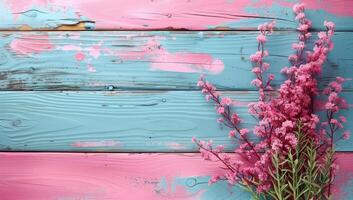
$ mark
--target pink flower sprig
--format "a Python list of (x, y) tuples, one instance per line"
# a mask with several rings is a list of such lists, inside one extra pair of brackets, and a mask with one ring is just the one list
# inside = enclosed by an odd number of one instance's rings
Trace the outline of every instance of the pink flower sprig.
[(241, 121), (239, 115), (231, 111), (230, 106), (232, 105), (233, 101), (233, 100), (227, 97), (225, 97), (221, 98), (216, 90), (216, 87), (210, 83), (206, 81), (205, 82), (204, 76), (201, 76), (199, 80), (197, 85), (202, 89), (202, 92), (205, 96), (207, 101), (211, 100), (214, 102), (217, 113), (221, 116), (217, 121), (220, 123), (222, 123), (231, 129), (230, 133), (229, 131), (229, 136), (232, 138), (236, 138), (237, 132), (238, 134), (240, 139), (246, 143), (247, 148), (250, 148), (256, 157), (259, 157), (259, 155), (255, 149), (255, 147), (252, 142), (251, 143), (248, 137), (247, 138), (248, 129), (245, 128), (241, 128), (238, 126)]
[(271, 21), (273, 22), (263, 24), (258, 27), (259, 33), (257, 37), (258, 45), (258, 51), (254, 54), (250, 55), (250, 60), (252, 63), (253, 67), (252, 72), (255, 74), (256, 78), (250, 83), (253, 85), (259, 90), (260, 96), (259, 95), (260, 100), (264, 100), (265, 96), (264, 91), (266, 89), (272, 89), (270, 85), (272, 80), (274, 79), (274, 75), (273, 74), (269, 74), (267, 78), (267, 81), (263, 74), (269, 69), (270, 65), (269, 63), (265, 62), (264, 63), (264, 58), (268, 56), (268, 52), (265, 48), (265, 44), (267, 41), (267, 35), (271, 34), (272, 33), (275, 26), (275, 21)]
[(298, 38), (298, 43), (293, 43), (292, 48), (297, 51), (296, 52), (295, 54), (292, 54), (288, 57), (290, 62), (292, 63), (292, 65), (297, 67), (304, 62), (305, 62), (304, 56), (304, 52), (307, 40), (311, 37), (311, 33), (309, 31), (312, 25), (312, 22), (308, 19), (306, 17), (304, 12), (305, 10), (304, 4), (300, 3), (293, 6), (293, 10), (296, 16), (295, 18), (299, 23), (299, 25), (297, 29), (299, 31)]
[(281, 71), (287, 78), (276, 91), (276, 95), (273, 95), (275, 91), (270, 85), (275, 76), (270, 73), (266, 80), (263, 75), (268, 71), (270, 64), (265, 62), (265, 57), (269, 54), (264, 45), (268, 41), (267, 36), (273, 32), (275, 22), (266, 23), (258, 27), (260, 33), (257, 37), (258, 47), (257, 52), (249, 57), (252, 64), (252, 71), (256, 77), (251, 83), (259, 90), (259, 98), (257, 102), (249, 104), (249, 113), (258, 119), (258, 123), (253, 127), (252, 132), (258, 139), (256, 143), (248, 138), (250, 131), (240, 127), (241, 120), (237, 114), (231, 110), (232, 99), (220, 96), (215, 87), (202, 76), (198, 82), (198, 86), (202, 89), (207, 101), (211, 101), (215, 104), (215, 108), (220, 117), (217, 121), (230, 128), (229, 137), (238, 140), (240, 146), (233, 151), (240, 157), (235, 158), (223, 153), (224, 146), (212, 147), (212, 142), (205, 142), (192, 139), (198, 146), (205, 160), (220, 161), (226, 166), (224, 174), (211, 177), (210, 184), (220, 180), (227, 180), (231, 184), (240, 184), (256, 191), (259, 194), (265, 193), (274, 187), (273, 182), (273, 171), (275, 167), (273, 163), (272, 157), (284, 160), (298, 150), (298, 145), (306, 145), (311, 142), (316, 146), (317, 156), (313, 162), (323, 165), (329, 162), (329, 177), (328, 184), (323, 186), (323, 191), (330, 195), (330, 189), (335, 173), (336, 165), (332, 157), (328, 156), (328, 152), (333, 152), (334, 139), (349, 139), (349, 132), (345, 131), (341, 137), (335, 137), (338, 130), (343, 129), (347, 118), (338, 115), (339, 111), (347, 108), (347, 104), (343, 98), (338, 95), (342, 92), (342, 85), (345, 79), (339, 76), (325, 88), (323, 92), (327, 97), (324, 108), (326, 114), (325, 119), (321, 119), (318, 115), (314, 114), (314, 103), (319, 94), (318, 90), (317, 77), (321, 72), (328, 53), (334, 48), (331, 38), (334, 34), (335, 23), (324, 21), (325, 30), (318, 33), (318, 37), (312, 50), (307, 50), (306, 44), (310, 37), (311, 21), (307, 19), (304, 13), (305, 9), (303, 4), (297, 4), (292, 8), (299, 23), (298, 32), (298, 42), (291, 45), (296, 53), (289, 56), (291, 67), (284, 67)]
[[(320, 146), (321, 155), (328, 151), (332, 151), (334, 147), (334, 143), (342, 139), (344, 140), (348, 140), (350, 135), (350, 131), (344, 131), (341, 137), (336, 138), (337, 131), (344, 128), (343, 124), (348, 120), (343, 116), (337, 116), (340, 110), (344, 109), (348, 109), (348, 105), (345, 99), (339, 96), (342, 91), (342, 84), (344, 83), (345, 79), (341, 77), (336, 77), (336, 80), (331, 82), (323, 91), (323, 94), (327, 96), (327, 100), (324, 106), (324, 110), (326, 111), (326, 121), (321, 122), (321, 127), (320, 131), (323, 142)], [(336, 174), (336, 165), (333, 159), (332, 161), (332, 165), (330, 169), (329, 174), (330, 181), (326, 189), (328, 194), (332, 193), (331, 192), (332, 183)], [(327, 29), (330, 31), (331, 29)], [(333, 27), (335, 26), (328, 26)]]

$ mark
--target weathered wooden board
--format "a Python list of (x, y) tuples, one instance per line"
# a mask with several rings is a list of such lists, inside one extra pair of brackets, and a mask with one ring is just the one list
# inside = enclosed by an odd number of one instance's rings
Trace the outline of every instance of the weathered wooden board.
[[(0, 196), (7, 200), (25, 200), (88, 199), (92, 200), (125, 199), (164, 200), (228, 200), (232, 199), (243, 200), (250, 199), (249, 193), (237, 187), (230, 188), (223, 182), (208, 186), (207, 182), (210, 175), (220, 173), (219, 163), (203, 161), (199, 154), (111, 154), (103, 153), (99, 154), (45, 153), (0, 153)], [(340, 168), (335, 182), (334, 199), (349, 200), (353, 194), (353, 170), (352, 166), (353, 158), (353, 153), (338, 153), (337, 157)]]
[[(135, 152), (196, 152), (196, 145), (190, 141), (193, 136), (203, 140), (213, 139), (215, 144), (224, 144), (227, 151), (231, 151), (238, 144), (227, 137), (229, 129), (216, 123), (217, 115), (211, 102), (207, 102), (199, 91), (137, 91), (135, 92), (2, 92), (0, 96), (0, 150), (5, 151), (77, 151), (86, 152), (94, 151)], [(225, 92), (221, 95), (233, 97), (236, 101), (233, 106), (243, 119), (243, 126), (251, 128), (255, 121), (247, 112), (247, 104), (257, 100), (257, 92), (241, 92)], [(338, 142), (337, 151), (353, 151), (353, 137), (349, 140)], [(348, 101), (349, 105), (353, 106), (353, 92), (348, 92), (344, 94)], [(353, 112), (346, 111), (341, 113), (348, 118), (348, 122), (353, 121)], [(346, 128), (353, 131), (353, 123), (348, 123)]]
[[(84, 30), (91, 29), (102, 30), (131, 29), (135, 30), (158, 29), (187, 29), (191, 30), (222, 29), (239, 29), (244, 30), (255, 29), (259, 24), (273, 19), (277, 20), (278, 28), (283, 29), (292, 29), (296, 28), (296, 24), (291, 7), (297, 0), (262, 0), (258, 1), (240, 0), (214, 0), (206, 2), (203, 0), (182, 0), (178, 1), (166, 0), (132, 0), (127, 2), (124, 0), (78, 0), (74, 1), (56, 0), (45, 1), (39, 0), (32, 1), (24, 0), (0, 0), (0, 29), (17, 29), (22, 30), (45, 29), (74, 30)], [(353, 11), (352, 13), (353, 2), (349, 0), (302, 0), (308, 8), (306, 13), (309, 18), (313, 20), (314, 28), (321, 29), (324, 20), (333, 20), (337, 25), (337, 29), (342, 30), (352, 30), (353, 26)]]
[[(106, 90), (109, 85), (114, 89), (179, 89), (196, 89), (196, 84), (200, 73), (207, 73), (209, 79), (221, 89), (234, 90), (250, 90), (254, 89), (249, 83), (255, 76), (250, 72), (251, 64), (248, 57), (257, 50), (256, 33), (243, 31), (187, 32), (64, 32), (0, 32), (0, 90)], [(336, 76), (350, 77), (353, 72), (353, 41), (347, 38), (353, 38), (353, 32), (339, 32), (334, 35), (335, 49), (330, 54), (322, 76), (320, 80), (321, 85), (325, 85)], [(289, 64), (287, 58), (289, 54), (293, 53), (291, 46), (297, 39), (297, 33), (289, 31), (290, 32), (278, 32), (270, 37), (267, 45), (270, 53), (268, 60), (273, 66), (270, 71), (276, 75), (275, 85), (284, 79), (279, 72), (282, 67)], [(348, 82), (345, 88), (350, 90), (353, 86), (353, 82)]]

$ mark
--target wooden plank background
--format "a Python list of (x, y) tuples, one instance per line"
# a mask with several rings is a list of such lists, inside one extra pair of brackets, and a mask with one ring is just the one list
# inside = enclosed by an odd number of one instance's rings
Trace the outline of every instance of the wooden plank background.
[[(246, 200), (250, 199), (249, 194), (244, 192), (240, 187), (230, 187), (223, 182), (208, 186), (208, 176), (220, 173), (220, 169), (218, 163), (202, 161), (199, 154), (126, 154), (113, 154), (101, 153), (97, 154), (49, 153), (0, 153), (1, 164), (0, 169), (0, 193), (4, 199), (139, 199), (172, 200), (181, 199), (192, 200), (199, 199), (212, 200), (216, 199), (229, 200), (233, 199)], [(353, 193), (351, 189), (353, 187), (352, 156), (346, 153), (338, 153), (337, 158), (340, 168), (338, 172), (334, 191), (337, 199), (349, 199)]]
[[(216, 144), (224, 144), (228, 153), (238, 144), (228, 139), (227, 128), (219, 126), (215, 121), (217, 117), (212, 104), (206, 102), (196, 87), (197, 78), (202, 72), (222, 91), (222, 95), (235, 98), (234, 108), (244, 120), (243, 127), (251, 127), (255, 122), (247, 112), (247, 104), (256, 100), (257, 95), (250, 83), (253, 78), (249, 55), (256, 51), (256, 29), (259, 24), (273, 20), (277, 22), (277, 31), (270, 37), (266, 47), (270, 52), (268, 59), (272, 66), (270, 72), (276, 75), (275, 86), (285, 78), (278, 73), (280, 68), (289, 64), (286, 57), (292, 53), (291, 44), (297, 40), (296, 25), (291, 6), (298, 1), (290, 0), (209, 0), (131, 0), (127, 3), (122, 0), (0, 0), (0, 152), (0, 197), (7, 200), (87, 199), (91, 200), (120, 199), (144, 199), (148, 200), (169, 199), (195, 200), (250, 199), (249, 195), (238, 187), (230, 188), (225, 182), (207, 186), (208, 176), (220, 172), (219, 163), (207, 163), (202, 160), (191, 140), (193, 136), (202, 139), (213, 139)], [(306, 14), (312, 21), (314, 34), (323, 29), (323, 20), (335, 21), (337, 31), (334, 37), (335, 48), (330, 54), (322, 74), (319, 78), (321, 89), (336, 76), (351, 78), (353, 74), (353, 1), (341, 0), (301, 0), (307, 6)], [(337, 156), (340, 167), (336, 181), (335, 199), (353, 199), (353, 138), (337, 143)], [(347, 98), (349, 106), (353, 105), (352, 81), (348, 81), (344, 86), (343, 96)], [(349, 110), (340, 113), (348, 118), (347, 129), (353, 130), (353, 112)], [(309, 41), (311, 47), (316, 36)]]
[[(208, 79), (214, 83), (220, 90), (253, 90), (250, 83), (253, 78), (249, 56), (258, 49), (254, 39), (257, 33), (253, 31), (198, 31), (146, 32), (142, 31), (118, 32), (105, 31), (81, 32), (63, 32), (0, 32), (0, 59), (0, 90), (106, 90), (110, 85), (115, 89), (155, 89), (182, 90), (197, 89), (196, 84), (200, 73), (208, 74)], [(338, 32), (333, 39), (335, 43), (335, 50), (330, 54), (322, 75), (319, 83), (324, 86), (336, 76), (346, 76), (353, 73), (352, 64), (353, 41), (346, 38), (353, 38), (353, 32)], [(278, 85), (284, 78), (279, 72), (282, 67), (289, 66), (288, 55), (292, 53), (291, 45), (297, 40), (297, 33), (292, 31), (280, 31), (270, 36), (267, 47), (271, 55), (267, 59), (272, 65), (269, 72), (277, 75), (273, 85)], [(344, 88), (351, 91), (353, 82), (348, 81)], [(316, 36), (310, 42), (311, 46)]]
[[(73, 29), (86, 30), (157, 30), (171, 29), (204, 30), (215, 29), (226, 30), (233, 29), (246, 30), (255, 29), (259, 24), (272, 20), (276, 20), (278, 29), (295, 29), (297, 25), (294, 19), (292, 8), (293, 4), (298, 1), (270, 0), (249, 1), (247, 0), (215, 0), (206, 2), (203, 0), (182, 0), (178, 1), (162, 0), (132, 0), (128, 3), (124, 0), (105, 0), (104, 2), (93, 0), (78, 0), (74, 1), (56, 0), (47, 1), (45, 0), (0, 0), (1, 15), (0, 28), (5, 30), (12, 29), (22, 30), (45, 29), (69, 30)], [(338, 30), (352, 30), (353, 24), (352, 2), (348, 0), (302, 0), (307, 6), (307, 10), (306, 15), (312, 19), (314, 28), (318, 29), (322, 29), (323, 19), (332, 20), (336, 22)]]
[[(224, 144), (227, 151), (231, 151), (238, 144), (228, 138), (228, 128), (219, 126), (216, 122), (217, 117), (213, 105), (205, 100), (199, 91), (172, 91), (86, 92), (15, 92), (3, 92), (0, 98), (1, 121), (0, 149), (4, 150), (19, 151), (102, 151), (129, 152), (196, 152), (196, 146), (191, 141), (192, 136), (206, 140), (213, 139), (216, 144)], [(243, 126), (251, 128), (255, 121), (248, 113), (247, 104), (257, 100), (257, 93), (249, 91), (222, 92), (222, 95), (235, 98), (234, 109), (244, 121)], [(353, 151), (353, 137), (346, 141), (339, 141), (337, 149), (343, 151)], [(353, 92), (346, 92), (342, 95), (347, 99), (349, 105), (353, 105)], [(353, 118), (353, 114), (350, 110), (340, 113), (347, 117), (349, 122)], [(353, 123), (347, 123), (347, 129), (353, 130)]]

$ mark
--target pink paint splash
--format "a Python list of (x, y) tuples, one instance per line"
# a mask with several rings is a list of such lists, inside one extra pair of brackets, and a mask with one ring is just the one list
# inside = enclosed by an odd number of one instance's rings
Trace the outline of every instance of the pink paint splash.
[(208, 188), (207, 184), (194, 186), (188, 186), (175, 180), (204, 176), (217, 173), (221, 170), (216, 163), (209, 165), (204, 165), (203, 161), (195, 154), (137, 154), (89, 153), (0, 153), (0, 170), (2, 175), (1, 180), (0, 194), (3, 199), (11, 200), (26, 199), (132, 199), (155, 200), (193, 200), (202, 199), (202, 195)]
[(224, 65), (222, 61), (218, 59), (214, 58), (210, 55), (205, 53), (199, 53), (181, 52), (171, 53), (164, 49), (156, 39), (151, 39), (141, 48), (137, 49), (133, 51), (125, 52), (117, 52), (116, 54), (120, 59), (125, 60), (135, 60), (146, 59), (151, 62), (151, 70), (157, 70), (177, 72), (188, 73), (203, 73), (207, 72), (213, 74), (217, 74), (221, 73), (224, 69)]
[(82, 142), (84, 141), (78, 141), (72, 144), (72, 146), (77, 147), (107, 147), (120, 146), (120, 143), (116, 141), (110, 140), (106, 140), (104, 141), (88, 141)]
[(176, 150), (181, 150), (186, 149), (186, 146), (182, 144), (175, 142), (171, 142), (166, 145), (171, 149)]
[[(180, 178), (191, 178), (219, 174), (222, 170), (219, 163), (215, 163), (211, 162), (205, 165), (203, 160), (199, 159), (199, 154), (136, 154), (92, 153), (0, 153), (0, 163), (1, 179), (0, 196), (4, 199), (10, 200), (27, 199), (132, 199), (155, 200), (195, 200), (202, 199), (208, 189), (211, 191), (216, 189), (206, 184), (190, 185), (174, 181)], [(340, 166), (338, 173), (338, 178), (353, 173), (352, 163), (353, 157), (353, 153), (338, 153), (337, 155)], [(352, 185), (347, 185), (347, 182), (337, 182), (337, 188), (352, 188)]]
[(353, 189), (352, 191), (353, 185), (349, 185), (349, 184), (353, 184), (353, 164), (352, 166), (353, 161), (353, 157), (352, 153), (339, 153), (337, 157), (338, 171), (337, 176), (334, 182), (333, 186), (334, 199), (349, 199), (350, 196), (347, 196), (346, 192), (350, 192), (351, 195), (353, 191)]
[[(102, 49), (101, 48), (102, 42), (98, 43), (98, 44), (87, 47), (82, 47), (78, 45), (68, 45), (58, 46), (57, 48), (64, 51), (77, 51), (74, 57), (78, 61), (82, 61), (86, 58), (86, 54), (88, 54), (88, 56), (94, 59), (98, 59), (100, 57)], [(88, 66), (89, 70), (89, 71), (93, 72), (94, 70), (95, 69), (91, 66)]]
[(90, 47), (87, 49), (90, 55), (96, 59), (100, 56), (100, 53), (101, 49), (100, 51), (101, 45), (102, 43), (97, 44), (99, 45), (94, 45), (91, 47)]
[(41, 34), (34, 34), (30, 33), (32, 34), (24, 34), (20, 36), (22, 37), (16, 38), (10, 43), (10, 46), (11, 50), (21, 55), (30, 55), (52, 50), (54, 47), (49, 38), (48, 34), (43, 33)]
[[(104, 4), (90, 3), (80, 4), (82, 3), (73, 3), (72, 6), (80, 13), (84, 16), (97, 22), (96, 24), (96, 28), (118, 28), (123, 27), (127, 29), (148, 28), (164, 28), (167, 26), (175, 28), (203, 29), (213, 25), (217, 25), (233, 20), (220, 17), (206, 17), (196, 15), (199, 13), (210, 13), (211, 16), (218, 15), (213, 13), (220, 10), (225, 13), (244, 13), (245, 7), (249, 4), (247, 0), (238, 1), (233, 3), (228, 3), (223, 0), (209, 1), (205, 4), (205, 0), (179, 1), (174, 1), (172, 7), (170, 1), (152, 1), (148, 2), (139, 0), (132, 0), (128, 3), (118, 2), (115, 0), (107, 0)], [(113, 8), (117, 5), (119, 5), (119, 9), (117, 11), (113, 11), (114, 15), (106, 11), (106, 7)], [(186, 23), (185, 19), (189, 21)]]
[(80, 46), (76, 45), (66, 45), (59, 47), (60, 50), (67, 51), (82, 51), (82, 48)]
[(202, 53), (187, 53), (183, 52), (179, 53), (173, 53), (165, 52), (151, 59), (152, 64), (151, 69), (152, 70), (172, 71), (176, 72), (193, 73), (208, 72), (213, 74), (217, 74), (221, 73), (224, 69), (224, 65), (222, 61), (218, 59), (213, 59), (211, 55)]
[(88, 64), (87, 66), (87, 70), (90, 72), (96, 72), (96, 70), (93, 66), (92, 64)]
[[(157, 1), (131, 0), (127, 2), (123, 0), (88, 1), (80, 0), (72, 1), (52, 0), (6, 0), (5, 4), (10, 8), (13, 13), (20, 13), (35, 7), (45, 8), (50, 11), (57, 10), (61, 12), (67, 10), (94, 21), (97, 29), (110, 29), (114, 28), (135, 29), (156, 29), (170, 27), (176, 28), (199, 29), (204, 29), (210, 26), (217, 26), (243, 19), (242, 17), (232, 17), (231, 15), (249, 16), (253, 17), (257, 15), (247, 13), (247, 8), (256, 7), (267, 8), (275, 3), (287, 7), (292, 7), (293, 3), (277, 0), (261, 0), (257, 1), (241, 0), (232, 1), (226, 0), (209, 0), (206, 4), (204, 0), (178, 1), (173, 1), (172, 7), (170, 1)], [(301, 2), (305, 3), (307, 8), (315, 10), (323, 10), (338, 16), (348, 16), (353, 17), (352, 6), (353, 8), (353, 1), (347, 0), (326, 0), (324, 4), (321, 0), (302, 0)], [(15, 21), (19, 14), (14, 14)]]
[(85, 54), (84, 53), (80, 51), (81, 52), (77, 52), (75, 55), (75, 59), (78, 61), (83, 61), (85, 58)]

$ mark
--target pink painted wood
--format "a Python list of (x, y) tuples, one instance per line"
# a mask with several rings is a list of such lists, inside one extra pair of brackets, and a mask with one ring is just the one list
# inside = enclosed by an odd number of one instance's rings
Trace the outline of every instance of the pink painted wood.
[[(229, 196), (223, 199), (231, 199), (232, 195), (224, 184), (220, 187), (214, 186), (207, 186), (205, 177), (201, 183), (199, 178), (221, 172), (218, 163), (207, 162), (202, 160), (199, 154), (123, 154), (101, 153), (89, 154), (69, 153), (0, 153), (0, 199), (12, 200), (71, 199), (95, 199), (99, 200), (110, 199), (120, 200), (129, 199), (158, 200), (175, 199), (184, 200), (207, 199), (213, 194)], [(352, 165), (353, 153), (339, 153), (337, 157), (340, 168), (336, 182), (336, 199), (348, 199), (347, 195), (352, 194), (353, 183), (351, 179), (353, 175), (353, 169)], [(234, 195), (241, 199), (248, 199), (239, 192)]]
[[(205, 3), (205, 0), (177, 0), (179, 1), (165, 0), (124, 0), (77, 0), (73, 1), (59, 0), (0, 0), (0, 12), (4, 14), (3, 25), (0, 21), (0, 28), (5, 29), (9, 29), (18, 28), (23, 30), (43, 28), (48, 29), (58, 28), (63, 29), (84, 29), (87, 24), (91, 23), (95, 29), (163, 29), (169, 28), (178, 29), (202, 29), (219, 28), (223, 29), (234, 28), (238, 29), (255, 28), (263, 20), (267, 20), (275, 19), (282, 23), (282, 28), (294, 28), (296, 25), (291, 14), (291, 6), (297, 1), (277, 0), (262, 0), (258, 1), (240, 0), (210, 0)], [(317, 0), (302, 0), (306, 5), (309, 10), (316, 10), (324, 13), (315, 13), (331, 18), (331, 16), (338, 17), (353, 17), (351, 10), (353, 1), (347, 0), (325, 0), (324, 2)], [(323, 18), (317, 17), (320, 22), (321, 26)], [(72, 27), (66, 25), (77, 25)]]

